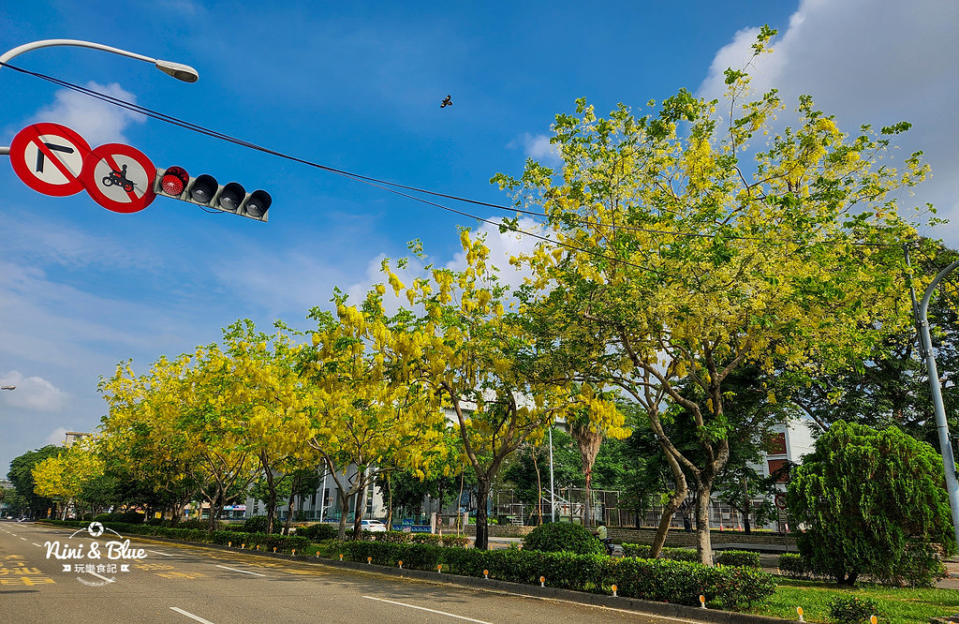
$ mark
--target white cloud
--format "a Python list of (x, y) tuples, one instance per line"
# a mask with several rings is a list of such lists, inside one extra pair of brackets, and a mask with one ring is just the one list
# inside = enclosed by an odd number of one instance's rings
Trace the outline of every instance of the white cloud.
[(549, 166), (554, 166), (562, 163), (561, 153), (558, 146), (550, 143), (549, 137), (541, 134), (533, 135), (529, 133), (524, 133), (509, 143), (507, 147), (513, 149), (522, 148), (527, 157)]
[[(62, 124), (78, 132), (93, 147), (106, 143), (117, 142), (128, 142), (123, 132), (133, 123), (143, 123), (147, 117), (75, 91), (64, 89), (55, 92), (55, 102), (48, 106), (39, 110), (30, 122), (53, 122)], [(90, 81), (85, 87), (130, 102), (135, 102), (135, 95), (125, 90), (116, 83), (105, 85)]]
[(64, 427), (59, 427), (50, 432), (50, 433), (45, 440), (45, 443), (49, 445), (56, 445), (58, 446), (63, 444), (65, 440), (65, 435), (68, 430)]
[[(959, 22), (959, 3), (924, 0), (902, 3), (879, 0), (845, 0), (841, 2), (803, 0), (772, 45), (774, 53), (762, 56), (750, 69), (754, 94), (778, 88), (788, 108), (794, 108), (799, 94), (812, 94), (818, 109), (836, 116), (841, 129), (854, 133), (863, 122), (876, 128), (904, 120), (913, 123), (912, 131), (893, 141), (902, 148), (897, 157), (922, 149), (933, 171), (933, 178), (919, 187), (908, 205), (932, 202), (946, 216), (959, 221), (959, 178), (951, 174), (959, 168), (959, 125), (956, 121), (955, 104), (959, 86), (959, 75), (954, 71), (955, 59), (959, 57), (959, 38), (955, 37), (955, 27)], [(728, 67), (741, 68), (753, 52), (750, 48), (758, 28), (739, 30), (730, 43), (719, 50), (698, 92), (709, 99), (722, 96), (724, 88), (722, 72)], [(959, 226), (953, 224), (937, 234), (953, 246), (959, 246)]]
[(2, 392), (0, 396), (5, 404), (11, 407), (20, 408), (44, 412), (55, 412), (61, 410), (64, 406), (67, 398), (66, 394), (49, 381), (37, 376), (26, 377), (18, 371), (14, 370), (0, 376), (0, 385), (15, 386), (15, 390)]

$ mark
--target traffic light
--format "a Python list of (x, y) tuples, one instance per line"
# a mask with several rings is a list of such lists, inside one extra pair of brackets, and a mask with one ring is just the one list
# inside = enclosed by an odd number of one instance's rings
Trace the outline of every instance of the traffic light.
[(163, 170), (158, 170), (154, 190), (157, 195), (171, 197), (206, 207), (247, 217), (262, 221), (268, 221), (268, 213), (272, 200), (270, 194), (263, 190), (256, 190), (248, 194), (243, 186), (234, 181), (221, 186), (213, 176), (205, 174), (192, 178), (183, 167), (174, 166)]

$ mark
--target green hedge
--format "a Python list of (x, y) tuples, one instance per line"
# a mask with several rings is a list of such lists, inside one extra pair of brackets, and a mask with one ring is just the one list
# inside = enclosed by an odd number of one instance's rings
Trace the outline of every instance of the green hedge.
[(125, 512), (116, 512), (101, 514), (94, 517), (93, 520), (103, 523), (143, 523), (145, 519), (145, 515), (142, 513), (134, 511), (127, 511)]
[(469, 541), (468, 537), (460, 535), (438, 535), (426, 533), (417, 533), (398, 531), (372, 532), (364, 531), (362, 535), (362, 540), (367, 541), (394, 543), (410, 543), (440, 545), (448, 547), (464, 547), (468, 545)]
[(569, 552), (579, 554), (605, 554), (605, 548), (601, 541), (591, 534), (589, 530), (579, 525), (567, 522), (550, 522), (537, 527), (530, 532), (523, 540), (524, 549), (545, 552)]
[(758, 552), (738, 550), (726, 550), (719, 553), (714, 562), (721, 565), (736, 566), (742, 566), (754, 568), (761, 568), (760, 557)]
[[(699, 558), (697, 550), (693, 548), (665, 547), (661, 549), (660, 559), (693, 562), (698, 562)], [(645, 544), (623, 543), (624, 556), (630, 557), (649, 558), (651, 551), (651, 545)]]
[(794, 553), (785, 553), (779, 556), (778, 565), (779, 570), (782, 575), (794, 578), (806, 578), (811, 576), (811, 570), (809, 564), (800, 554)]
[(331, 523), (318, 523), (306, 526), (300, 526), (296, 528), (296, 535), (305, 537), (315, 542), (336, 538), (338, 533), (338, 526)]
[(341, 552), (347, 560), (365, 563), (370, 559), (373, 564), (395, 567), (403, 560), (403, 568), (433, 570), (442, 563), (444, 571), (471, 576), (480, 576), (488, 569), (490, 578), (528, 584), (538, 584), (540, 576), (545, 576), (547, 586), (599, 593), (610, 593), (612, 584), (618, 584), (618, 595), (660, 601), (665, 601), (696, 606), (701, 593), (711, 605), (729, 608), (742, 607), (760, 601), (773, 593), (775, 586), (772, 576), (758, 570), (740, 567), (709, 567), (691, 562), (629, 558), (611, 558), (601, 555), (583, 555), (512, 549), (485, 551), (472, 549), (446, 548), (425, 544), (359, 541), (338, 543), (326, 551), (335, 555)]
[[(305, 550), (310, 544), (310, 540), (302, 536), (267, 535), (262, 533), (248, 533), (236, 531), (219, 530), (211, 532), (205, 529), (193, 528), (179, 528), (140, 524), (110, 523), (108, 527), (123, 535), (133, 534), (163, 537), (193, 542), (227, 545), (231, 543), (235, 546), (245, 544), (247, 548), (253, 548), (258, 545), (264, 550), (271, 551), (274, 547), (281, 552), (288, 552), (294, 549), (300, 551)], [(82, 527), (87, 526), (88, 522), (76, 521), (54, 521), (54, 524)]]

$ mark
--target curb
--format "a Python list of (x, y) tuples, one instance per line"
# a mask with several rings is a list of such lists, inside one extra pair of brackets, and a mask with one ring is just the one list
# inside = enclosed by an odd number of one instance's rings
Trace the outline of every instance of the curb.
[(799, 621), (781, 619), (773, 617), (719, 610), (698, 608), (684, 605), (582, 592), (565, 589), (546, 587), (489, 579), (423, 570), (403, 569), (386, 566), (323, 558), (318, 558), (244, 549), (217, 544), (187, 542), (164, 537), (133, 534), (129, 537), (152, 541), (180, 544), (209, 549), (247, 554), (354, 571), (470, 588), (482, 591), (507, 593), (540, 599), (556, 599), (591, 606), (612, 608), (646, 614), (720, 624), (785, 624)]

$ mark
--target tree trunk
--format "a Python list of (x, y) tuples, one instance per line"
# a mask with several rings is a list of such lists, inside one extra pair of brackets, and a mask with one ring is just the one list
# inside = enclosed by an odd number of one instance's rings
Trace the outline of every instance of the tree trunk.
[(675, 457), (670, 454), (664, 443), (660, 442), (669, 466), (673, 475), (675, 490), (664, 508), (651, 549), (650, 557), (655, 558), (659, 557), (667, 536), (673, 516), (688, 495), (688, 487), (685, 474)]
[(709, 522), (709, 518), (711, 481), (697, 484), (696, 507), (696, 517), (697, 549), (701, 564), (711, 566), (713, 565), (713, 558), (711, 544), (711, 538)]
[(341, 515), (338, 530), (338, 539), (343, 542), (346, 538), (346, 527), (349, 503), (349, 494), (338, 487), (337, 496), (340, 503)]
[(353, 540), (359, 540), (362, 536), (362, 521), (365, 514), (367, 495), (366, 472), (364, 469), (357, 475), (359, 490), (355, 507), (353, 533)]
[(296, 495), (296, 491), (295, 487), (291, 491), (287, 504), (287, 518), (282, 533), (285, 535), (289, 535), (293, 520), (294, 510), (294, 502)]
[(464, 487), (464, 482), (465, 472), (461, 472), (460, 481), (459, 493), (456, 506), (457, 512), (456, 526), (458, 535), (465, 533), (465, 527), (462, 526), (462, 514), (460, 510), (462, 503), (462, 498)]
[(477, 478), (477, 500), (476, 533), (474, 547), (480, 550), (488, 550), (488, 525), (487, 506), (491, 485), (487, 479)]
[(265, 452), (261, 452), (260, 457), (260, 462), (265, 476), (268, 493), (268, 499), (265, 501), (267, 514), (267, 534), (272, 534), (273, 532), (276, 518), (277, 496), (275, 479), (271, 469)]
[(570, 423), (569, 431), (572, 437), (576, 440), (582, 463), (582, 467), (585, 475), (586, 491), (586, 497), (584, 511), (584, 526), (591, 526), (593, 522), (591, 511), (592, 507), (591, 495), (592, 469), (605, 435), (600, 431), (595, 430), (589, 422), (584, 423), (575, 421)]

